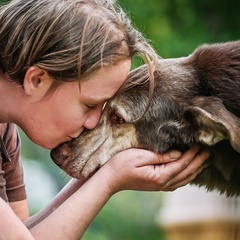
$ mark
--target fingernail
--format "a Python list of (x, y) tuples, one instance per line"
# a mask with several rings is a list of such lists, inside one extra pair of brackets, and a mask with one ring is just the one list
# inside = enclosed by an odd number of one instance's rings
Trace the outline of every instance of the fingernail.
[(174, 160), (172, 161), (179, 159), (182, 155), (182, 153), (181, 152), (176, 150), (173, 150), (169, 152), (169, 156), (171, 160)]

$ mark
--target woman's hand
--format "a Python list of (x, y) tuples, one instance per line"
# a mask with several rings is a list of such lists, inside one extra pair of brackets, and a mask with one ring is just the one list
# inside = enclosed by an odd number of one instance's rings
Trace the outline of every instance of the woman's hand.
[(100, 179), (106, 181), (112, 194), (119, 191), (124, 190), (165, 191), (172, 191), (179, 187), (184, 186), (195, 178), (206, 166), (205, 161), (209, 157), (209, 153), (205, 151), (201, 152), (198, 152), (199, 149), (191, 149), (181, 155), (181, 152), (174, 151), (164, 154), (157, 154), (146, 150), (136, 149), (129, 149), (115, 155), (101, 168), (97, 174), (103, 173)]
[[(204, 167), (204, 162), (208, 157), (208, 152), (198, 153), (197, 149), (190, 150), (182, 155), (176, 151), (163, 155), (144, 150), (136, 149), (129, 149), (117, 154), (111, 159), (91, 177), (87, 180), (74, 180), (70, 182), (67, 188), (63, 189), (53, 202), (40, 216), (35, 219), (37, 224), (32, 225), (31, 233), (35, 238), (42, 239), (79, 239), (84, 233), (89, 225), (113, 194), (119, 191), (128, 189), (131, 190), (142, 190), (151, 191), (164, 190), (168, 191), (184, 185), (195, 178), (195, 177)], [(66, 223), (68, 230), (66, 232)], [(55, 223), (57, 218), (58, 224)]]

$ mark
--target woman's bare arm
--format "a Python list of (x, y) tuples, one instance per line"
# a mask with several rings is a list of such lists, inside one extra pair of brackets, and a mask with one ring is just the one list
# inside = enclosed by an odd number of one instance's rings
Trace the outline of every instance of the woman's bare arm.
[(71, 179), (64, 187), (56, 196), (53, 200), (48, 206), (41, 210), (37, 213), (29, 218), (24, 222), (27, 228), (30, 229), (40, 222), (42, 221), (50, 214), (55, 210), (67, 199), (78, 189), (84, 184), (86, 180), (84, 179), (79, 179), (81, 180), (75, 179)]
[(14, 212), (20, 219), (21, 220), (23, 221), (29, 218), (29, 211), (27, 199), (24, 199), (24, 200), (12, 202), (9, 202), (9, 204), (11, 208)]
[[(54, 212), (32, 229), (33, 236), (41, 237), (38, 239), (43, 239), (47, 238), (54, 239), (73, 239), (82, 237), (89, 225), (113, 194), (122, 190), (130, 189), (131, 190), (148, 190), (155, 191), (172, 189), (172, 185), (178, 187), (177, 181), (185, 185), (187, 180), (192, 181), (196, 176), (204, 167), (203, 162), (210, 156), (205, 152), (197, 155), (197, 150), (193, 149), (184, 154), (180, 159), (167, 164), (165, 162), (169, 162), (169, 158), (165, 159), (166, 156), (156, 154), (148, 151), (136, 149), (130, 149), (116, 155), (104, 166), (95, 174)], [(52, 225), (52, 230), (49, 234), (43, 230)], [(68, 231), (69, 225), (71, 225), (71, 231)], [(186, 174), (181, 174), (184, 170)]]
[[(168, 155), (157, 155), (149, 151), (134, 149), (130, 149), (116, 155), (110, 160), (96, 173), (89, 179), (76, 191), (79, 186), (77, 181), (70, 182), (70, 188), (64, 189), (59, 198), (56, 198), (54, 206), (60, 206), (54, 210), (51, 206), (47, 215), (43, 214), (42, 221), (37, 224), (29, 230), (25, 226), (6, 203), (1, 200), (0, 205), (2, 224), (0, 224), (1, 239), (22, 239), (26, 240), (31, 239), (49, 239), (54, 240), (69, 239), (78, 239), (82, 237), (89, 225), (113, 194), (119, 191), (128, 189), (131, 190), (145, 190), (150, 191), (167, 190), (172, 189), (172, 185), (179, 188), (178, 182), (185, 184), (192, 179), (203, 169), (204, 161), (208, 158), (208, 154), (204, 153), (197, 155), (197, 150), (193, 149), (184, 154), (179, 160), (172, 161), (166, 164), (165, 163), (170, 161)], [(8, 228), (11, 224), (11, 230)]]

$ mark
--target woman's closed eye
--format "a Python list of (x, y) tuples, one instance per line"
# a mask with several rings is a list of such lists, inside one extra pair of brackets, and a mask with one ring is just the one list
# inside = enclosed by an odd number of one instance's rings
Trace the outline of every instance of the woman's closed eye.
[(86, 106), (89, 110), (93, 110), (99, 107), (101, 107), (102, 111), (103, 110), (107, 102), (106, 100), (105, 102), (103, 102), (95, 104), (86, 104)]
[(86, 104), (87, 108), (92, 109), (96, 109), (96, 106), (98, 105), (87, 105)]

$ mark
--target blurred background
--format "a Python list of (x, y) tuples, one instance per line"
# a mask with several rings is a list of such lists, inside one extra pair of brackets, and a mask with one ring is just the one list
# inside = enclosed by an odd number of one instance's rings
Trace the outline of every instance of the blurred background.
[[(187, 187), (172, 193), (152, 193), (127, 191), (116, 194), (103, 209), (93, 222), (83, 238), (85, 240), (140, 240), (189, 239), (197, 239), (196, 236), (188, 236), (183, 234), (183, 229), (179, 228), (175, 229), (171, 226), (182, 226), (187, 222), (198, 224), (205, 221), (207, 216), (215, 223), (216, 218), (222, 220), (222, 215), (228, 215), (222, 210), (226, 208), (226, 212), (237, 212), (237, 205), (238, 199), (227, 199), (214, 193), (209, 195), (205, 189), (198, 190), (194, 189), (188, 191)], [(119, 0), (118, 2), (131, 18), (134, 24), (144, 35), (163, 58), (168, 58), (185, 56), (191, 53), (195, 48), (204, 43), (209, 43), (236, 40), (240, 38), (239, 14), (240, 10), (240, 1), (234, 0), (220, 0), (216, 1), (200, 0)], [(49, 152), (38, 147), (30, 142), (22, 132), (22, 157), (24, 162), (25, 176), (30, 207), (32, 214), (44, 207), (67, 182), (70, 178), (55, 166), (49, 158)], [(221, 237), (210, 238), (202, 237), (202, 239), (221, 240)], [(194, 232), (200, 236), (201, 229), (197, 228)], [(235, 234), (231, 239), (238, 239)], [(188, 233), (190, 228), (185, 224)], [(236, 220), (240, 214), (235, 214)], [(209, 209), (213, 210), (209, 215)], [(200, 211), (201, 217), (197, 217)]]

